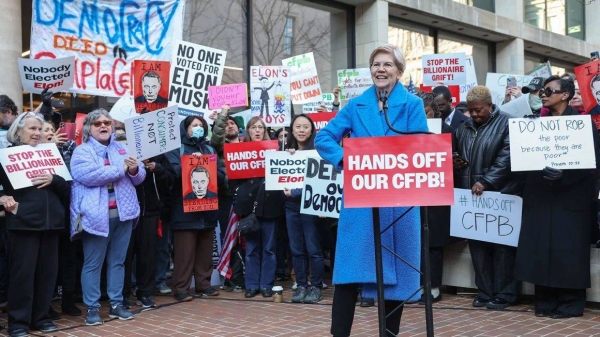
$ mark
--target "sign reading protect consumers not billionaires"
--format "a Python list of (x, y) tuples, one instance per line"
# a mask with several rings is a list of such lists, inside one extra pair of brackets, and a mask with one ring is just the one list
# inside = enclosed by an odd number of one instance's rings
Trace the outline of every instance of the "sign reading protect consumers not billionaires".
[(177, 149), (181, 146), (180, 130), (180, 121), (177, 106), (172, 106), (166, 108), (147, 113), (130, 118), (125, 121), (127, 137), (128, 153), (133, 156), (138, 160), (145, 160), (172, 150)]

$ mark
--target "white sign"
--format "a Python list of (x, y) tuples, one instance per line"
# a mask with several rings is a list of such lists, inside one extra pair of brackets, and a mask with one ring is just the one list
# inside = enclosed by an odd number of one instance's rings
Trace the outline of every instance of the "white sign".
[(289, 67), (279, 66), (252, 66), (250, 80), (251, 104), (252, 116), (257, 116), (264, 120), (266, 125), (271, 127), (282, 126), (289, 126), (291, 121), (291, 94), (290, 89), (291, 73)]
[(55, 143), (44, 143), (33, 147), (28, 145), (24, 145), (6, 148), (0, 150), (0, 161), (14, 189), (18, 189), (33, 186), (31, 179), (41, 174), (51, 173), (62, 177), (69, 182), (72, 178)]
[(169, 103), (179, 105), (179, 114), (182, 116), (190, 116), (194, 115), (207, 116), (212, 112), (209, 108), (208, 87), (221, 85), (227, 52), (225, 51), (203, 46), (185, 41), (181, 41), (173, 47), (170, 74), (171, 84), (169, 94)]
[(455, 202), (451, 209), (450, 234), (451, 236), (488, 242), (517, 247), (521, 228), (522, 206), (522, 198), (497, 192), (485, 192), (480, 196), (473, 195), (471, 190), (463, 189), (454, 189)]
[(19, 58), (18, 61), (23, 90), (32, 93), (40, 93), (46, 88), (54, 92), (69, 90), (73, 86), (74, 78), (74, 66), (75, 56), (58, 59), (29, 59)]
[(575, 115), (571, 116), (531, 118), (514, 118), (509, 120), (511, 171), (532, 171), (541, 170), (547, 166), (559, 169), (596, 169), (596, 163), (593, 136), (592, 132), (597, 132), (592, 126), (590, 115)]
[(460, 101), (466, 101), (466, 97), (469, 90), (478, 84), (477, 79), (474, 62), (472, 55), (465, 58), (466, 66), (465, 65), (466, 74), (466, 85), (460, 85)]
[(515, 99), (514, 99), (507, 103), (499, 106), (500, 110), (510, 114), (513, 117), (521, 118), (527, 115), (533, 114), (529, 104), (529, 94), (525, 94)]
[(451, 85), (463, 85), (467, 84), (466, 71), (466, 58), (465, 53), (451, 53), (449, 54), (431, 54), (422, 56), (423, 78), (423, 84), (426, 86), (435, 86), (441, 83), (446, 86)]
[(551, 76), (552, 76), (552, 72), (551, 68), (550, 63), (549, 61), (542, 63), (537, 66), (531, 71), (526, 74), (526, 75), (534, 77), (538, 77), (547, 78)]
[(369, 68), (360, 68), (356, 69), (337, 70), (338, 81), (338, 85), (340, 88), (340, 99), (345, 100), (360, 96), (363, 92), (373, 85), (371, 74)]
[(178, 148), (181, 146), (180, 129), (180, 123), (177, 106), (172, 106), (162, 109), (156, 110), (152, 112), (135, 116), (124, 121), (127, 135), (128, 153), (134, 156), (139, 161), (151, 158)]
[(440, 118), (427, 118), (427, 122), (428, 128), (429, 131), (435, 134), (441, 134), (442, 132), (442, 119)]
[(111, 118), (124, 123), (126, 119), (128, 119), (137, 115), (135, 108), (134, 100), (132, 96), (123, 96), (117, 100), (111, 109), (109, 113)]
[(291, 74), (291, 99), (294, 104), (302, 104), (312, 102), (316, 102), (320, 100), (322, 94), (316, 66), (314, 56), (312, 52), (281, 60), (283, 65), (290, 68)]
[(322, 105), (324, 105), (327, 111), (328, 112), (329, 112), (333, 111), (333, 107), (334, 97), (333, 93), (323, 93), (320, 101), (308, 103), (303, 104), (303, 113), (305, 114), (314, 113), (318, 113), (317, 109)]
[(307, 161), (304, 185), (302, 193), (301, 213), (332, 218), (339, 218), (339, 214), (342, 206), (343, 182), (343, 171), (336, 168), (320, 157), (315, 158), (309, 157)]
[(302, 188), (304, 184), (307, 157), (319, 157), (316, 150), (308, 150), (304, 151), (296, 151), (293, 155), (286, 151), (266, 151), (265, 156), (265, 189), (281, 191), (285, 188), (293, 189), (296, 188)]
[(512, 76), (516, 78), (518, 87), (526, 86), (530, 82), (533, 77), (526, 75), (518, 75), (495, 73), (487, 73), (485, 86), (489, 88), (491, 92), (492, 98), (493, 103), (497, 105), (502, 105), (505, 97), (505, 93), (507, 84), (507, 78)]

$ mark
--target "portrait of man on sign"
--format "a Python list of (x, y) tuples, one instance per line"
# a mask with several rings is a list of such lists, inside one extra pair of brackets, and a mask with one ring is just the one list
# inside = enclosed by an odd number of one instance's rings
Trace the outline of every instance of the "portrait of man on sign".
[(168, 103), (168, 99), (160, 96), (159, 93), (162, 84), (162, 80), (160, 76), (157, 72), (152, 71), (148, 71), (142, 76), (141, 80), (143, 95), (139, 96), (135, 98), (135, 102), (142, 103)]
[(210, 191), (208, 188), (210, 181), (210, 174), (207, 168), (201, 166), (197, 166), (191, 170), (190, 177), (190, 183), (192, 187), (192, 192), (187, 194), (184, 198), (184, 200), (190, 200), (217, 197), (217, 193)]

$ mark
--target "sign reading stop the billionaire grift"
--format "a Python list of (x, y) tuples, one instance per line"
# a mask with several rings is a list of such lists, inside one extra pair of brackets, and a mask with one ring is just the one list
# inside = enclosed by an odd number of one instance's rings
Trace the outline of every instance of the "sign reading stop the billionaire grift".
[(344, 140), (344, 206), (350, 208), (376, 207), (423, 206), (452, 205), (454, 202), (454, 196), (451, 134), (440, 134), (438, 135), (415, 135), (384, 137), (352, 138)]
[(273, 140), (271, 141), (257, 141), (238, 143), (228, 143), (224, 145), (224, 157), (226, 165), (226, 170), (228, 175), (228, 179), (245, 179), (261, 177), (265, 177), (265, 151), (274, 150), (278, 149), (278, 140)]

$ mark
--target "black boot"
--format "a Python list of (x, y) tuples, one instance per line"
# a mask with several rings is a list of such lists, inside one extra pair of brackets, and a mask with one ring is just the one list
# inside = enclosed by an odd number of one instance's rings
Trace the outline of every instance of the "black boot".
[(78, 316), (82, 315), (82, 312), (75, 304), (73, 296), (73, 292), (67, 291), (63, 291), (61, 309), (62, 307), (62, 313), (71, 316)]

